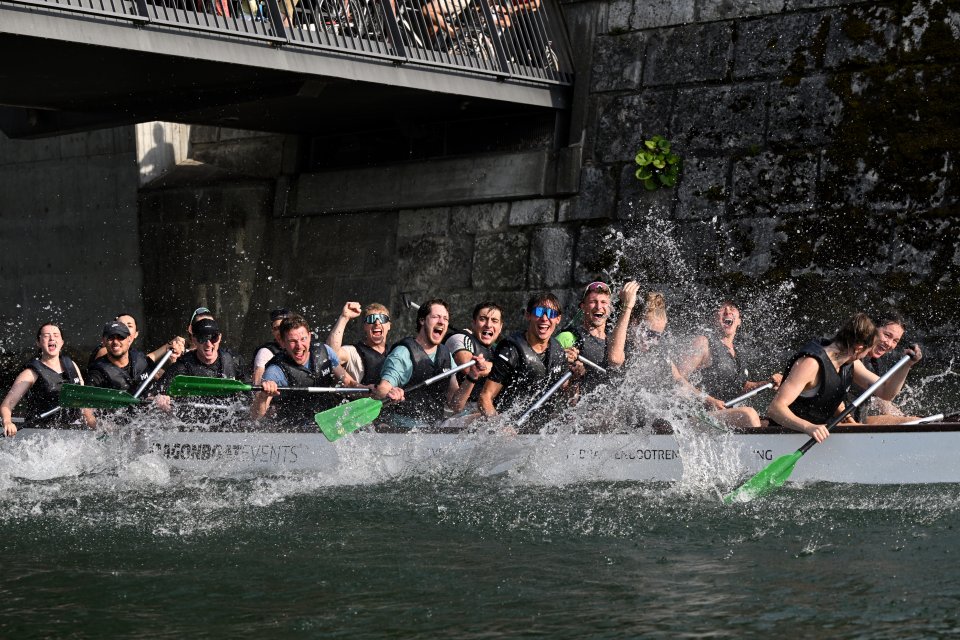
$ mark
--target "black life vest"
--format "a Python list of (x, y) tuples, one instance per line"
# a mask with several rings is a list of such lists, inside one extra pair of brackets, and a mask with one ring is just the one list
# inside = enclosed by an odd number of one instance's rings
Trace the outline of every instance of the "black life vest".
[(282, 352), (283, 349), (273, 340), (260, 345), (254, 349), (254, 355), (251, 361), (251, 371), (254, 367), (254, 365), (257, 355), (261, 349), (266, 349), (270, 351), (273, 356), (275, 356)]
[(401, 416), (424, 422), (434, 422), (443, 418), (449, 381), (442, 380), (407, 393), (406, 390), (451, 368), (451, 358), (449, 350), (443, 343), (438, 346), (433, 360), (413, 337), (406, 337), (392, 347), (391, 352), (399, 347), (404, 347), (410, 352), (413, 365), (413, 370), (410, 380), (401, 387), (405, 390), (405, 401), (386, 405), (382, 413), (387, 417), (392, 415)]
[[(502, 412), (515, 407), (525, 409), (537, 399), (553, 383), (560, 378), (567, 369), (566, 357), (563, 348), (555, 338), (551, 338), (545, 354), (536, 353), (526, 340), (524, 332), (519, 332), (510, 336), (498, 344), (496, 357), (512, 360), (506, 350), (514, 350), (521, 355), (512, 377), (505, 385), (495, 400), (495, 405), (498, 411)], [(556, 394), (531, 417), (531, 422), (538, 423), (556, 408), (560, 395)]]
[(136, 350), (130, 350), (128, 354), (128, 366), (121, 368), (111, 362), (107, 356), (99, 357), (89, 368), (90, 383), (96, 386), (121, 390), (133, 394), (147, 378), (152, 370), (152, 363), (143, 352)]
[(81, 417), (78, 409), (68, 410), (64, 409), (51, 416), (39, 420), (40, 415), (60, 405), (59, 398), (60, 389), (64, 383), (79, 384), (81, 381), (74, 363), (68, 356), (61, 354), (59, 358), (62, 373), (58, 373), (46, 365), (37, 357), (32, 360), (25, 366), (37, 375), (37, 379), (24, 397), (23, 404), (28, 413), (31, 427), (38, 428), (71, 422)]
[(170, 380), (177, 375), (182, 375), (234, 379), (241, 379), (237, 359), (231, 352), (222, 349), (218, 351), (218, 356), (214, 363), (208, 364), (201, 362), (197, 356), (196, 351), (192, 351), (184, 355), (174, 364), (170, 367), (165, 376), (165, 380)]
[[(266, 366), (275, 365), (282, 369), (290, 387), (334, 387), (338, 382), (333, 371), (334, 367), (324, 344), (311, 344), (309, 360), (303, 365), (298, 365), (284, 350), (277, 354)], [(271, 406), (275, 407), (277, 419), (292, 427), (297, 427), (308, 421), (312, 421), (313, 414), (333, 407), (340, 403), (340, 395), (331, 393), (314, 394), (300, 393), (285, 393), (281, 391), (279, 396), (274, 397), (271, 402)]]
[(708, 343), (711, 359), (711, 365), (700, 370), (701, 382), (704, 391), (709, 395), (720, 400), (729, 400), (740, 395), (744, 392), (744, 385), (748, 379), (748, 373), (741, 357), (740, 349), (736, 347), (736, 355), (731, 355), (726, 345), (721, 342), (713, 332), (705, 332)]
[(844, 364), (838, 373), (823, 347), (830, 345), (830, 340), (811, 340), (791, 359), (786, 371), (785, 378), (789, 376), (789, 371), (797, 360), (805, 356), (813, 357), (819, 364), (821, 381), (816, 395), (808, 398), (798, 396), (789, 407), (792, 412), (799, 417), (815, 424), (825, 424), (832, 418), (852, 384), (853, 376), (853, 363)]
[[(569, 330), (575, 337), (574, 346), (583, 357), (604, 368), (608, 368), (606, 353), (606, 340), (598, 338), (582, 328)], [(604, 380), (606, 376), (589, 366), (585, 365), (586, 374), (581, 387), (584, 391), (589, 390)]]
[(387, 351), (381, 353), (366, 345), (361, 341), (353, 345), (357, 352), (361, 360), (363, 367), (363, 374), (362, 379), (357, 382), (363, 385), (378, 384), (380, 380), (380, 376)]
[[(452, 337), (458, 335), (465, 335), (464, 344), (474, 356), (482, 354), (487, 363), (491, 362), (494, 355), (494, 349), (486, 346), (479, 342), (471, 331), (465, 329), (463, 330), (458, 330), (448, 334), (446, 338), (447, 342)], [(473, 402), (477, 402), (483, 387), (485, 378), (481, 378), (474, 384), (469, 397), (469, 401)], [(466, 377), (466, 373), (462, 371), (456, 374), (458, 383), (462, 385)]]

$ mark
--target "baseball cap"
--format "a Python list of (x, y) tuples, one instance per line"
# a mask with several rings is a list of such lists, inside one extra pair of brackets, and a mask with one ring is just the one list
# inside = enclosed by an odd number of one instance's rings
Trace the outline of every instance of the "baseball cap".
[(125, 338), (130, 336), (129, 328), (123, 323), (115, 320), (106, 323), (103, 328), (102, 335), (103, 337), (107, 337), (116, 335)]
[(202, 319), (194, 322), (191, 326), (192, 334), (195, 339), (202, 342), (208, 340), (215, 339), (222, 334), (216, 322), (211, 319)]

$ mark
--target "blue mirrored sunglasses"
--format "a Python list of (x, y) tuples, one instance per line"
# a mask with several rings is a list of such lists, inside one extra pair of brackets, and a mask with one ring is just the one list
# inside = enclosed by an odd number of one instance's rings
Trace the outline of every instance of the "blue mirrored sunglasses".
[(386, 324), (390, 322), (390, 318), (388, 315), (381, 313), (368, 314), (364, 319), (365, 324), (374, 324), (379, 321), (382, 324)]
[(549, 307), (538, 306), (533, 309), (532, 313), (535, 317), (540, 318), (544, 316), (551, 320), (556, 318), (561, 315), (559, 311)]

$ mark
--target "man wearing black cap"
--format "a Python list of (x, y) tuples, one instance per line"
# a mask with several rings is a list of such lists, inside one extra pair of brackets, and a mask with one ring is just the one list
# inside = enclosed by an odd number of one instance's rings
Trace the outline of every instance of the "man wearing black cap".
[(107, 353), (93, 362), (88, 369), (88, 384), (92, 386), (116, 389), (132, 393), (146, 380), (153, 366), (152, 360), (140, 351), (130, 349), (132, 338), (129, 328), (122, 322), (113, 319), (104, 326), (102, 334), (102, 343)]
[(252, 385), (259, 385), (266, 367), (267, 363), (283, 350), (279, 328), (283, 320), (292, 314), (286, 308), (278, 308), (273, 310), (269, 314), (273, 339), (260, 345), (255, 349), (255, 353), (252, 365)]
[[(242, 374), (239, 361), (228, 349), (220, 349), (222, 334), (214, 319), (199, 319), (192, 323), (190, 332), (197, 347), (182, 357), (168, 369), (160, 383), (165, 393), (177, 375), (208, 377), (241, 380)], [(171, 410), (170, 398), (166, 395), (158, 395), (156, 401), (157, 406), (165, 410)]]

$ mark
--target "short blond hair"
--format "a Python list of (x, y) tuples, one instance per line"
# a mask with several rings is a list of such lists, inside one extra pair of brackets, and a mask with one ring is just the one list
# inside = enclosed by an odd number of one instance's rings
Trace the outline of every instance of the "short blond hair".
[(382, 304), (378, 303), (369, 303), (364, 309), (364, 316), (377, 313), (382, 313), (388, 316), (391, 316), (388, 308)]

